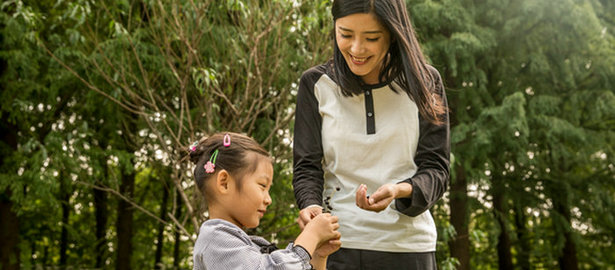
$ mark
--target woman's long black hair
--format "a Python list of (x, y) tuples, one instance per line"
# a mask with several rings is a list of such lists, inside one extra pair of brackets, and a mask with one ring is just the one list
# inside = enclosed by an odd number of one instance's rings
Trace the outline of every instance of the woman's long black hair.
[[(333, 0), (332, 13), (334, 22), (339, 18), (358, 13), (373, 13), (389, 31), (391, 35), (391, 41), (388, 54), (384, 59), (383, 68), (379, 74), (379, 81), (388, 83), (395, 81), (409, 96), (417, 105), (421, 116), (435, 124), (442, 124), (442, 117), (446, 111), (440, 93), (436, 93), (436, 75), (431, 73), (421, 50), (413, 28), (411, 24), (404, 0)], [(361, 78), (352, 73), (337, 45), (334, 27), (333, 32), (334, 54), (333, 60), (334, 75), (341, 88), (343, 96), (353, 96), (363, 93), (363, 82)]]

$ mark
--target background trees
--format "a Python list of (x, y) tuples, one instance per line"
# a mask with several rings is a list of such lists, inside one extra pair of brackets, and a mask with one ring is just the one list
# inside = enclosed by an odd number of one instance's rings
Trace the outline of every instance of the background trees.
[[(190, 178), (190, 165), (184, 158), (186, 147), (196, 139), (219, 130), (241, 131), (257, 138), (276, 157), (274, 203), (256, 232), (283, 245), (299, 233), (290, 182), (292, 114), (297, 81), (302, 71), (329, 58), (331, 20), (328, 1), (244, 0), (222, 1), (14, 1), (4, 1), (0, 11), (1, 127), (0, 200), (0, 263), (4, 269), (56, 266), (99, 268), (191, 268), (191, 248), (199, 224), (205, 219)], [(607, 268), (615, 263), (613, 240), (615, 221), (612, 211), (615, 195), (613, 153), (615, 122), (615, 51), (613, 2), (604, 0), (570, 1), (503, 0), (493, 1), (408, 0), (412, 19), (430, 62), (439, 69), (447, 87), (451, 112), (453, 145), (452, 182), (448, 195), (434, 210), (439, 230), (438, 258), (443, 269), (540, 268)]]

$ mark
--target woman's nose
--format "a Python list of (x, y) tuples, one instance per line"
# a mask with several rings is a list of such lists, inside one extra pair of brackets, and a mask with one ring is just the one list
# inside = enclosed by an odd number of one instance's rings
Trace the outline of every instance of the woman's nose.
[(357, 53), (362, 53), (364, 48), (363, 44), (364, 43), (357, 39), (356, 39), (352, 42), (351, 51), (352, 53), (359, 54)]

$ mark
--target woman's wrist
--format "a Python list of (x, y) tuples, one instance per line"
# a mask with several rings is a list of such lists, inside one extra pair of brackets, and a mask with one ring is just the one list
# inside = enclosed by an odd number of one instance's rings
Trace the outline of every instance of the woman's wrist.
[(407, 198), (411, 197), (412, 193), (412, 186), (410, 183), (404, 182), (402, 182), (395, 185), (396, 191), (395, 198)]

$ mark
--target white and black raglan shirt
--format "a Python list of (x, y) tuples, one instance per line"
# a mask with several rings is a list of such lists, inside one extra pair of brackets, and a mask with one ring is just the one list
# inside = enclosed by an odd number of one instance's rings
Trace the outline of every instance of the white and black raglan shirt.
[[(435, 252), (437, 238), (435, 223), (428, 209), (444, 195), (449, 179), (450, 133), (447, 113), (444, 125), (434, 125), (420, 116), (417, 106), (404, 91), (393, 91), (391, 87), (399, 87), (395, 82), (368, 86), (363, 89), (363, 94), (350, 97), (344, 96), (334, 79), (332, 66), (330, 62), (310, 69), (301, 76), (297, 99), (294, 134), (294, 170), (293, 183), (296, 200), (300, 209), (313, 205), (322, 205), (325, 199), (332, 214), (339, 217), (342, 247), (347, 248), (395, 252)], [(355, 193), (360, 184), (367, 185), (369, 195), (385, 183), (409, 182), (413, 187), (411, 197), (396, 199), (389, 207), (378, 213), (361, 209), (356, 206)], [(436, 82), (436, 91), (446, 105), (446, 97), (439, 73), (433, 67), (429, 67)]]

